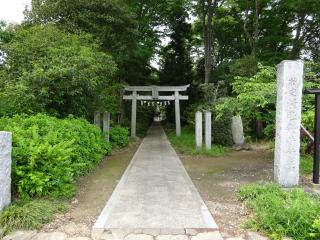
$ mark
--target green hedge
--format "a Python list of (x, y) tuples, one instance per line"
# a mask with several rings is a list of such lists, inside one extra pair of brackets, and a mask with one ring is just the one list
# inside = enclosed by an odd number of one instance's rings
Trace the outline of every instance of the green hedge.
[(232, 126), (232, 113), (228, 111), (224, 111), (221, 116), (215, 118), (215, 119), (212, 123), (212, 137), (213, 143), (224, 146), (232, 146), (233, 144), (232, 131), (231, 124)]
[(115, 126), (110, 129), (110, 141), (113, 147), (123, 147), (127, 145), (128, 145), (129, 141), (129, 132), (127, 128), (124, 128), (119, 126)]
[(77, 177), (88, 172), (107, 154), (111, 151), (111, 144), (107, 143), (99, 130), (94, 125), (90, 124), (84, 119), (77, 119), (73, 118), (59, 119), (41, 114), (28, 117), (22, 116), (17, 116), (10, 118), (5, 117), (0, 119), (0, 131), (9, 131), (13, 133), (13, 188), (21, 197), (44, 196), (71, 196), (74, 192), (75, 188), (74, 183)]

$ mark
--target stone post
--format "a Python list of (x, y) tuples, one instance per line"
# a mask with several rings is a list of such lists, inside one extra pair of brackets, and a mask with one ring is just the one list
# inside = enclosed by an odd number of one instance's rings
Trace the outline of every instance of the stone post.
[(101, 122), (100, 117), (100, 112), (98, 111), (97, 110), (94, 114), (94, 125), (98, 128), (100, 129), (101, 127), (100, 128), (101, 124), (100, 126)]
[(296, 61), (283, 61), (278, 65), (277, 82), (277, 92), (276, 115), (276, 126), (275, 149), (274, 176), (277, 183), (285, 187), (290, 187), (298, 184), (299, 180), (300, 137), (301, 110), (303, 79), (303, 70), (304, 66), (303, 61), (300, 60)]
[(202, 146), (202, 112), (198, 111), (197, 111), (195, 115), (195, 132), (196, 148), (201, 148)]
[(180, 106), (179, 93), (177, 90), (175, 93), (175, 114), (176, 130), (176, 136), (181, 136), (181, 130), (180, 113)]
[(138, 92), (134, 91), (132, 93), (132, 104), (131, 121), (131, 137), (134, 138), (136, 137), (136, 118), (137, 102), (137, 93)]
[(8, 206), (10, 204), (11, 200), (11, 165), (12, 161), (11, 157), (12, 147), (12, 134), (8, 132), (4, 132), (0, 131), (0, 211), (2, 211), (4, 207)]
[(211, 149), (212, 142), (212, 138), (211, 123), (211, 112), (206, 111), (205, 114), (205, 139), (206, 149), (209, 150)]
[(236, 116), (232, 117), (232, 132), (233, 142), (236, 144), (234, 145), (240, 146), (244, 145), (245, 141), (243, 127), (242, 119), (241, 116)]
[(110, 129), (110, 113), (108, 112), (104, 112), (103, 119), (103, 133), (104, 133), (106, 137), (106, 141), (109, 142), (109, 137), (110, 137), (109, 133)]

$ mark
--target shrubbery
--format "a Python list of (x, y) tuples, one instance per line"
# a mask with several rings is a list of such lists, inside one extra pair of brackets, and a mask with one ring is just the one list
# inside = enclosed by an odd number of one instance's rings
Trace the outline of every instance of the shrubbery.
[(274, 184), (267, 184), (263, 185), (255, 184), (251, 184), (241, 188), (238, 194), (239, 198), (245, 202), (247, 207), (253, 210), (254, 214), (252, 218), (248, 221), (246, 225), (251, 228), (264, 231), (273, 239), (282, 239), (282, 237), (287, 236), (300, 240), (313, 239), (319, 239), (320, 233), (320, 202), (319, 198), (310, 196), (301, 189), (296, 189), (289, 191), (284, 191), (278, 186)]
[(119, 147), (123, 147), (127, 145), (128, 145), (129, 141), (129, 137), (128, 139), (129, 133), (127, 128), (123, 128), (119, 126), (115, 126), (110, 129), (110, 141), (112, 145), (112, 146)]
[(233, 144), (232, 131), (231, 124), (232, 126), (232, 114), (230, 111), (226, 111), (218, 117), (216, 117), (214, 121), (212, 123), (212, 139), (215, 144), (226, 146), (232, 146)]
[(77, 119), (70, 117), (62, 120), (41, 114), (28, 117), (18, 116), (11, 118), (0, 118), (0, 130), (13, 132), (13, 187), (22, 197), (39, 196), (71, 196), (74, 192), (74, 182), (77, 177), (87, 172), (91, 169), (107, 154), (111, 151), (111, 145), (106, 142), (102, 134), (95, 126), (90, 124), (85, 119)]
[(1, 52), (5, 52), (4, 64), (0, 64), (0, 116), (25, 113), (34, 113), (43, 112), (62, 117), (72, 114), (78, 116), (84, 116), (88, 117), (95, 110), (103, 106), (116, 105), (119, 101), (111, 97), (107, 98), (109, 92), (113, 92), (114, 85), (114, 75), (117, 69), (116, 64), (110, 54), (102, 51), (99, 43), (89, 34), (84, 33), (74, 34), (66, 33), (56, 26), (49, 24), (47, 25), (35, 25), (31, 27), (21, 27), (17, 28), (12, 35), (12, 39), (3, 45), (0, 39), (1, 47)]

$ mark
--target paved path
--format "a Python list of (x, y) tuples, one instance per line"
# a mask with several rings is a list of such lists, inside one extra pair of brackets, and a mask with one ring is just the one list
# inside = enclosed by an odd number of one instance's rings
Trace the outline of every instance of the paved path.
[[(153, 125), (134, 156), (131, 162), (93, 228), (92, 234), (94, 239), (150, 239), (165, 239), (169, 237), (168, 239), (206, 239), (210, 240), (221, 239), (217, 230), (217, 226), (211, 215), (183, 166), (179, 158), (167, 139), (162, 127), (158, 125)], [(202, 236), (206, 238), (198, 238)]]

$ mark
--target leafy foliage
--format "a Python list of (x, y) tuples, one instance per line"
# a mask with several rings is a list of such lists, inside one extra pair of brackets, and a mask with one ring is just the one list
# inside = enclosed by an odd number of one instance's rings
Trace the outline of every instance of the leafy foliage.
[(13, 133), (13, 185), (16, 190), (22, 197), (39, 196), (69, 196), (73, 194), (74, 190), (74, 182), (77, 177), (89, 171), (107, 154), (111, 152), (111, 146), (105, 140), (100, 131), (93, 125), (89, 124), (86, 120), (69, 117), (63, 120), (40, 114), (28, 117), (16, 116), (12, 118), (5, 118), (0, 119), (0, 130), (9, 131)]
[(110, 129), (110, 140), (112, 145), (116, 147), (123, 147), (128, 145), (129, 141), (129, 133), (127, 128), (123, 128), (119, 126), (115, 126)]
[(302, 189), (295, 189), (288, 191), (283, 191), (276, 185), (268, 183), (263, 185), (257, 184), (251, 184), (241, 188), (238, 193), (239, 199), (245, 202), (247, 207), (251, 209), (254, 213), (251, 219), (246, 223), (247, 227), (265, 231), (273, 239), (280, 239), (285, 236), (288, 236), (298, 240), (313, 239), (318, 239), (319, 231), (318, 224), (320, 206), (319, 205), (320, 201), (319, 198), (314, 198), (305, 193)]
[(111, 56), (99, 50), (99, 45), (94, 42), (88, 34), (73, 35), (64, 33), (56, 27), (52, 25), (36, 26), (25, 29), (18, 29), (9, 43), (4, 45), (3, 51), (7, 54), (4, 65), (5, 78), (0, 77), (1, 86), (0, 89), (0, 115), (19, 113), (29, 113), (46, 112), (52, 114), (63, 116), (70, 114), (81, 116), (87, 116), (95, 110), (96, 106), (100, 106), (103, 104), (98, 96), (103, 94), (112, 81), (112, 77), (116, 70), (116, 66)]
[(224, 146), (232, 146), (233, 144), (232, 131), (231, 126), (232, 122), (232, 118), (233, 116), (230, 111), (225, 111), (224, 113), (220, 114), (220, 116), (215, 118), (213, 122), (212, 123), (212, 137), (213, 143)]

